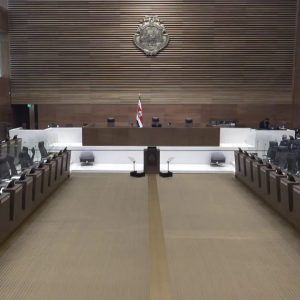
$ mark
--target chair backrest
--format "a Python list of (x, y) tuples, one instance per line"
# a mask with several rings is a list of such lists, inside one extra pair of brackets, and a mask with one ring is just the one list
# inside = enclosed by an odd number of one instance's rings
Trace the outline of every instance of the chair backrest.
[(269, 157), (272, 161), (275, 160), (276, 154), (278, 147), (278, 142), (276, 141), (269, 141), (269, 148), (267, 152), (267, 157)]
[(48, 153), (44, 145), (44, 142), (42, 141), (38, 143), (38, 147), (42, 158), (44, 158), (48, 157)]
[(107, 127), (115, 127), (115, 118), (111, 117), (108, 117), (107, 120)]
[(290, 143), (289, 140), (285, 139), (280, 142), (280, 146), (287, 146), (288, 147)]
[(269, 141), (269, 147), (278, 147), (278, 142), (276, 141)]
[(300, 139), (296, 139), (293, 143), (293, 147), (292, 145), (293, 150), (298, 150), (299, 152), (300, 148)]
[(185, 127), (193, 127), (193, 119), (191, 118), (186, 118), (185, 121)]
[(278, 151), (281, 152), (288, 152), (288, 146), (280, 145), (282, 146), (278, 146)]
[(10, 168), (11, 174), (11, 176), (15, 176), (19, 174), (18, 173), (15, 166), (14, 161), (16, 159), (12, 156), (7, 156), (7, 160)]
[(29, 168), (31, 165), (29, 154), (26, 151), (22, 150), (19, 154), (19, 161), (22, 169)]
[(11, 176), (9, 169), (9, 165), (7, 159), (8, 158), (4, 158), (0, 159), (0, 180), (5, 179), (9, 179)]

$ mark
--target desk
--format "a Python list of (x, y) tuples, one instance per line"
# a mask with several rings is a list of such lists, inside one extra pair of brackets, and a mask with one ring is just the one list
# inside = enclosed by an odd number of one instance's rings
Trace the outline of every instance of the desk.
[(220, 128), (108, 128), (84, 127), (82, 130), (82, 142), (83, 146), (220, 146)]
[[(170, 165), (171, 171), (178, 172), (233, 172), (234, 152), (239, 147), (250, 152), (257, 152), (261, 156), (266, 155), (269, 145), (269, 141), (280, 141), (283, 134), (290, 135), (294, 134), (294, 131), (273, 130), (257, 130), (249, 128), (177, 128), (173, 127), (151, 128), (118, 127), (112, 128), (100, 128), (94, 127), (96, 132), (100, 129), (106, 132), (106, 136), (102, 134), (103, 141), (99, 141), (100, 135), (96, 136), (95, 143), (91, 140), (87, 143), (85, 134), (83, 134), (83, 130), (88, 129), (93, 129), (93, 127), (83, 128), (50, 128), (43, 130), (26, 130), (19, 128), (10, 130), (10, 136), (18, 135), (22, 140), (22, 144), (30, 149), (35, 146), (36, 152), (35, 158), (39, 160), (38, 141), (45, 141), (45, 147), (50, 151), (58, 151), (67, 147), (72, 151), (71, 162), (71, 169), (74, 170), (89, 172), (129, 172), (133, 169), (132, 159), (135, 159), (137, 170), (141, 171), (143, 168), (143, 151), (149, 145), (157, 145), (160, 151), (161, 169), (166, 171), (167, 167), (166, 161), (170, 158), (173, 158)], [(223, 152), (226, 158), (226, 166), (221, 168), (210, 166), (210, 162), (211, 152), (219, 151)], [(95, 162), (94, 166), (88, 167), (82, 167), (79, 162), (79, 156), (82, 151), (90, 151), (94, 152), (95, 158)], [(213, 136), (208, 133), (210, 129), (219, 131), (219, 141), (216, 135), (213, 140), (204, 140), (198, 136), (200, 131), (209, 138)], [(143, 140), (139, 138), (140, 145), (135, 145), (132, 141), (134, 134), (142, 135)], [(89, 139), (94, 139), (95, 132), (91, 131)], [(117, 136), (118, 141), (113, 140), (114, 144), (110, 143), (113, 136)], [(149, 133), (155, 134), (152, 138)], [(162, 139), (164, 143), (161, 143), (159, 139)], [(113, 130), (113, 134), (108, 133)]]

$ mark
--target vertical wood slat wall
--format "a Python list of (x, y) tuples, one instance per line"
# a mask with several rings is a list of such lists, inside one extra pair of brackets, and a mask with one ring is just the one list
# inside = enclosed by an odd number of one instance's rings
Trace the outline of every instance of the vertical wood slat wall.
[[(300, 1), (298, 0), (297, 7), (297, 17), (296, 36), (296, 43), (295, 56), (294, 75), (294, 92), (293, 96), (295, 108), (299, 107), (298, 108), (299, 112), (300, 110)], [(299, 119), (299, 115), (298, 113), (298, 119)], [(300, 119), (299, 121), (299, 125), (300, 123)]]
[(0, 89), (0, 123), (5, 122), (12, 123), (13, 119), (12, 120), (12, 115), (10, 103), (10, 95), (9, 66), (9, 49), (8, 36), (7, 38), (8, 32), (8, 18), (7, 5), (6, 1), (1, 0), (0, 3), (0, 62), (1, 66)]
[[(271, 104), (275, 103), (288, 104), (292, 102), (297, 0), (232, 0), (140, 1), (126, 1), (18, 0), (9, 0), (9, 23), (11, 42), (12, 103), (35, 103), (39, 104), (70, 103), (136, 103), (137, 93), (142, 93), (144, 103), (163, 104), (199, 104), (203, 103), (222, 104)], [(132, 37), (136, 30), (139, 22), (146, 15), (158, 15), (164, 22), (170, 37), (170, 45), (156, 57), (147, 57), (133, 45)]]

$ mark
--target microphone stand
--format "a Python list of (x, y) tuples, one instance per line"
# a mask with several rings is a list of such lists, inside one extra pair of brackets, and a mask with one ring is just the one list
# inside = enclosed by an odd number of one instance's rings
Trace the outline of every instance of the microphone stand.
[(132, 160), (133, 164), (133, 168), (134, 170), (130, 172), (130, 176), (133, 177), (138, 177), (136, 178), (140, 177), (144, 177), (145, 176), (145, 172), (140, 172), (140, 173), (136, 171), (136, 161), (134, 160)]
[(169, 169), (170, 160), (167, 160), (167, 172), (165, 173), (166, 172), (162, 172), (160, 171), (159, 173), (160, 177), (169, 178), (167, 177), (172, 177), (173, 175), (172, 171), (171, 173)]

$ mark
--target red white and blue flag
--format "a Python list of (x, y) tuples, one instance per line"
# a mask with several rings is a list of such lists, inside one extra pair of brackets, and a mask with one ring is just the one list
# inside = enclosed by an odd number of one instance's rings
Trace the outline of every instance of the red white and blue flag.
[(136, 118), (137, 124), (139, 128), (143, 128), (143, 111), (142, 109), (141, 98), (139, 94), (138, 106), (137, 104)]

